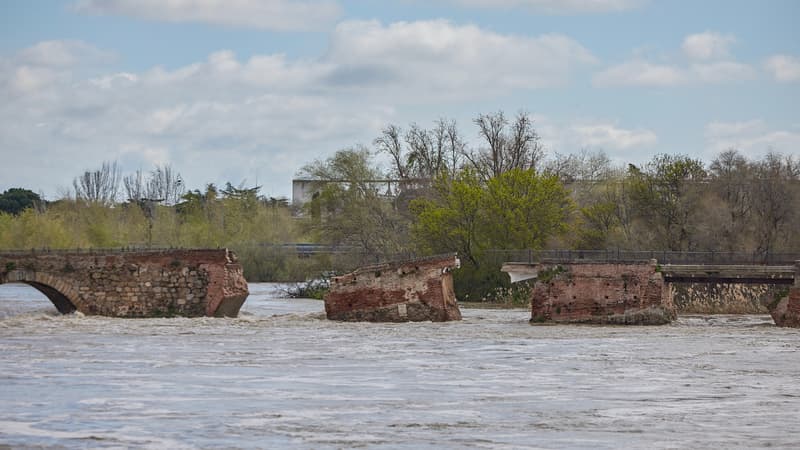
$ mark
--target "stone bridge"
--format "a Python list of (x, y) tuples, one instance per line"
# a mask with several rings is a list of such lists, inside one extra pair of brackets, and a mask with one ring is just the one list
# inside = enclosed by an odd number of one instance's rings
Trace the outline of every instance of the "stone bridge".
[(800, 327), (800, 260), (794, 265), (691, 264), (671, 264), (659, 265), (656, 260), (644, 261), (558, 261), (534, 263), (505, 263), (501, 270), (508, 273), (512, 283), (534, 278), (531, 296), (531, 322), (642, 324), (664, 324), (673, 321), (677, 314), (669, 284), (679, 282), (757, 284), (786, 285), (786, 296), (770, 305), (770, 313), (778, 326)]
[(104, 250), (0, 252), (0, 284), (16, 282), (30, 285), (47, 296), (61, 313), (69, 313), (77, 310), (84, 314), (120, 317), (161, 317), (176, 316), (197, 317), (202, 316), (235, 317), (249, 292), (241, 267), (232, 251), (226, 249), (174, 250)]

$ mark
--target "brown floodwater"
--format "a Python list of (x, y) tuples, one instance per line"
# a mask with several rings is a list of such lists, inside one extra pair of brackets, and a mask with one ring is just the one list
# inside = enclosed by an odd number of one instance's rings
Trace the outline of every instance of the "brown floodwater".
[(528, 310), (463, 309), (464, 321), (448, 323), (374, 324), (327, 322), (320, 301), (281, 298), (278, 284), (251, 284), (251, 294), (238, 319), (119, 319), (60, 314), (37, 291), (22, 285), (0, 285), (0, 446), (47, 448), (500, 448), (798, 448), (800, 444), (800, 330), (776, 328), (768, 316), (684, 316), (671, 325), (655, 327), (570, 326), (530, 326)]

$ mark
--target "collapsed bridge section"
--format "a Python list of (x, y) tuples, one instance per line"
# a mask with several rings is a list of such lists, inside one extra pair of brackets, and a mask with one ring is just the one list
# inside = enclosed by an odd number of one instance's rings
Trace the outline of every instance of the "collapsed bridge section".
[(761, 284), (788, 286), (785, 296), (770, 306), (770, 313), (778, 326), (800, 327), (800, 262), (794, 265), (659, 264), (654, 259), (647, 261), (571, 261), (515, 263), (505, 263), (501, 270), (509, 274), (512, 282), (534, 279), (531, 295), (531, 322), (638, 324), (665, 324), (675, 319), (676, 315), (670, 284), (679, 282)]
[(202, 316), (235, 317), (248, 295), (248, 287), (242, 269), (233, 252), (226, 249), (172, 249), (168, 250), (112, 250), (0, 252), (0, 284), (16, 282), (28, 284), (46, 295), (61, 313), (77, 311), (85, 314), (117, 317)]

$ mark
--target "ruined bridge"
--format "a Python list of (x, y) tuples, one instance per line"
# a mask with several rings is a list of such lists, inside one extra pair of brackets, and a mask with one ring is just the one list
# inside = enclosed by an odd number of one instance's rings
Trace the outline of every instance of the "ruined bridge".
[(226, 249), (172, 249), (168, 250), (138, 250), (0, 251), (0, 283), (23, 283), (33, 287), (45, 295), (61, 313), (69, 313), (77, 310), (84, 314), (120, 317), (206, 316), (235, 317), (248, 294), (247, 284), (234, 254)]
[(534, 279), (531, 296), (531, 322), (637, 324), (665, 324), (675, 319), (677, 314), (672, 297), (671, 283), (685, 282), (700, 283), (727, 283), (783, 285), (787, 287), (785, 296), (769, 306), (771, 315), (778, 326), (800, 327), (800, 261), (791, 264), (702, 264), (694, 262), (690, 264), (659, 264), (657, 260), (630, 260), (622, 261), (555, 258), (538, 262), (510, 262), (503, 264), (501, 270), (509, 274), (512, 282)]

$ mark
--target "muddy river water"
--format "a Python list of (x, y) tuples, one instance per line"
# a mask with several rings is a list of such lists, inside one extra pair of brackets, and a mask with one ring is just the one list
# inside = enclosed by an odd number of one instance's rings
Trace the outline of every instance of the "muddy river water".
[(321, 301), (280, 299), (277, 284), (251, 284), (251, 294), (238, 319), (118, 319), (58, 314), (42, 295), (23, 285), (0, 285), (0, 448), (586, 448), (800, 448), (800, 330), (776, 328), (768, 316), (689, 316), (661, 327), (530, 326), (526, 310), (463, 309), (463, 322), (395, 324), (339, 323), (325, 320)]

